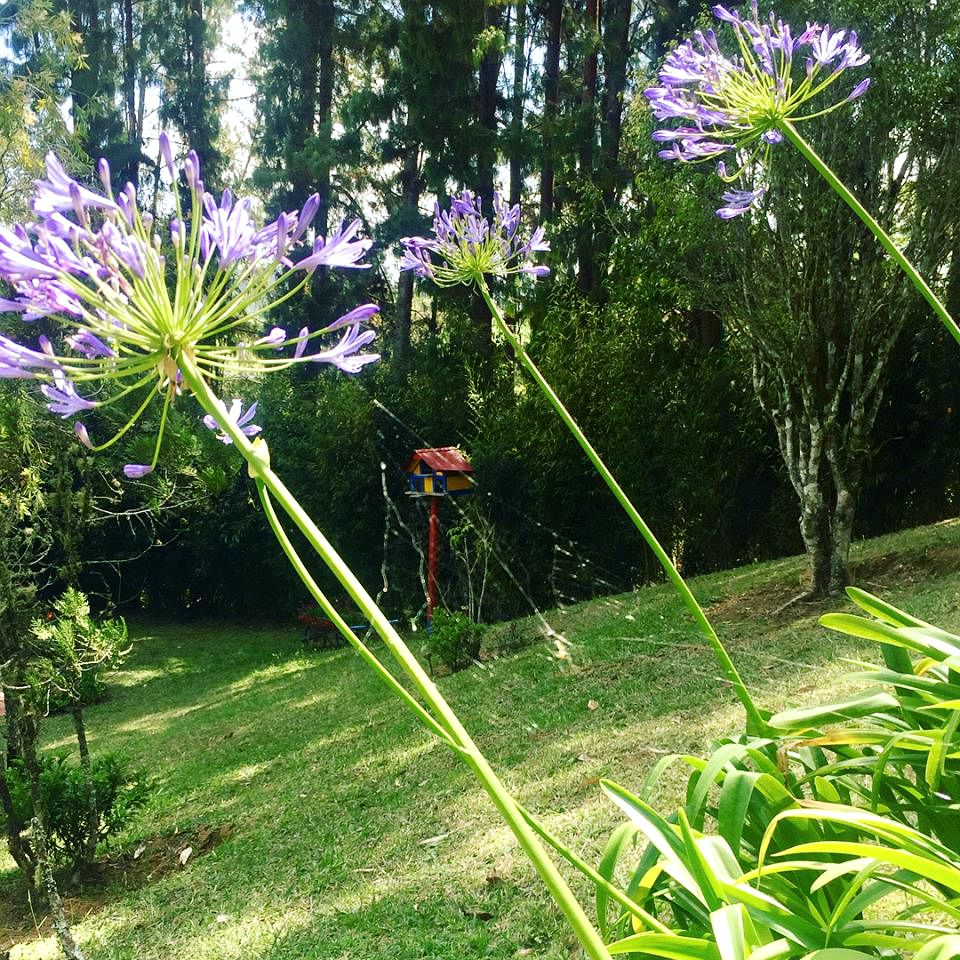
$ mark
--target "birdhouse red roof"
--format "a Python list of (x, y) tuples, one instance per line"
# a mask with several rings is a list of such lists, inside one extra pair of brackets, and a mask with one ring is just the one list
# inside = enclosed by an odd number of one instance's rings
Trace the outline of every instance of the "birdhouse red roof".
[(416, 468), (418, 461), (423, 461), (431, 470), (446, 473), (472, 473), (473, 469), (466, 457), (457, 447), (448, 446), (446, 447), (417, 449), (407, 464), (404, 468), (405, 472), (412, 473)]

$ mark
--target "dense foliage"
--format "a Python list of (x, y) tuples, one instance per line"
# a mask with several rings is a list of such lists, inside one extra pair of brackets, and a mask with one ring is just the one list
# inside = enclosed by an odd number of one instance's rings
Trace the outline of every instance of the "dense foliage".
[[(271, 319), (286, 326), (325, 323), (362, 298), (381, 302), (380, 365), (356, 380), (300, 369), (258, 386), (262, 421), (275, 463), (332, 540), (394, 616), (415, 616), (423, 607), (424, 510), (403, 497), (402, 465), (416, 446), (458, 444), (473, 457), (482, 508), (446, 509), (444, 522), (487, 550), (482, 619), (492, 619), (655, 577), (651, 560), (506, 352), (494, 342), (487, 312), (466, 291), (420, 288), (410, 273), (395, 275), (396, 240), (424, 230), (424, 212), (451, 182), (472, 187), (488, 202), (494, 181), (548, 223), (554, 276), (534, 290), (502, 290), (528, 347), (684, 570), (692, 572), (800, 550), (798, 475), (776, 413), (784, 408), (763, 365), (790, 357), (794, 388), (823, 374), (823, 343), (885, 331), (866, 401), (874, 428), (838, 424), (837, 441), (852, 465), (837, 473), (837, 455), (814, 470), (828, 504), (842, 479), (848, 533), (872, 533), (951, 514), (956, 504), (958, 374), (943, 356), (940, 333), (871, 251), (869, 237), (826, 201), (808, 204), (816, 189), (781, 150), (769, 214), (825, 255), (810, 261), (776, 246), (783, 233), (720, 223), (711, 215), (715, 182), (701, 170), (674, 169), (656, 159), (641, 87), (671, 43), (703, 13), (693, 4), (662, 6), (648, 19), (630, 3), (559, 2), (376, 4), (250, 2), (239, 13), (222, 4), (62, 2), (44, 32), (35, 29), (42, 4), (24, 4), (4, 25), (11, 44), (4, 77), (19, 160), (3, 170), (7, 188), (31, 175), (46, 146), (67, 144), (77, 157), (109, 157), (117, 185), (131, 177), (148, 198), (156, 192), (160, 159), (145, 104), (159, 98), (161, 122), (197, 149), (212, 187), (245, 173), (270, 210), (299, 204), (313, 190), (321, 197), (320, 230), (357, 215), (375, 241), (373, 271), (347, 277), (317, 272), (310, 297), (291, 301)], [(173, 409), (166, 472), (113, 493), (112, 510), (127, 519), (101, 524), (86, 540), (90, 557), (111, 563), (87, 568), (84, 585), (115, 600), (167, 609), (292, 615), (303, 594), (267, 541), (251, 487), (209, 436), (197, 436), (197, 414), (185, 403)], [(855, 23), (876, 64), (874, 83), (857, 114), (824, 119), (820, 140), (859, 191), (885, 205), (904, 237), (934, 236), (938, 244), (914, 250), (955, 296), (956, 203), (939, 202), (952, 191), (955, 67), (947, 39), (958, 29), (953, 5), (907, 8), (849, 1), (825, 8), (821, 18)], [(224, 40), (239, 28), (256, 38), (246, 49), (255, 110), (236, 111), (222, 61)], [(448, 607), (471, 606), (472, 577), (454, 545), (444, 541), (441, 586)], [(883, 165), (905, 154), (911, 174), (894, 197)], [(39, 108), (69, 94), (72, 132)], [(795, 289), (762, 268), (773, 261), (803, 278)], [(888, 366), (907, 362), (912, 374), (887, 392)], [(777, 296), (791, 289), (812, 311), (808, 320)], [(228, 131), (255, 122), (251, 152)], [(854, 287), (842, 273), (851, 257), (863, 275)]]

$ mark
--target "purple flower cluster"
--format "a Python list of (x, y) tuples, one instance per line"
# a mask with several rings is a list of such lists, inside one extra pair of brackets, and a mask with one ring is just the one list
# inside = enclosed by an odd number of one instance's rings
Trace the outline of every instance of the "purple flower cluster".
[(449, 211), (443, 211), (437, 202), (434, 206), (433, 237), (408, 237), (402, 239), (403, 253), (401, 269), (414, 271), (418, 276), (426, 277), (443, 286), (464, 283), (482, 282), (484, 275), (503, 277), (512, 274), (525, 274), (536, 278), (549, 275), (549, 267), (528, 263), (532, 254), (550, 250), (549, 243), (544, 240), (544, 227), (537, 227), (526, 242), (519, 237), (520, 205), (508, 206), (498, 193), (494, 193), (492, 221), (483, 216), (480, 199), (467, 189), (458, 194), (451, 196)]
[[(679, 126), (656, 129), (653, 140), (666, 145), (659, 152), (661, 159), (695, 162), (714, 160), (723, 155), (738, 155), (739, 169), (729, 176), (723, 162), (718, 163), (718, 172), (724, 180), (733, 181), (756, 159), (768, 160), (770, 148), (783, 140), (783, 126), (823, 115), (861, 96), (869, 88), (869, 78), (860, 81), (838, 102), (803, 113), (806, 105), (839, 79), (847, 69), (862, 66), (870, 59), (860, 48), (856, 33), (810, 23), (798, 34), (772, 13), (766, 21), (760, 19), (757, 1), (753, 0), (749, 18), (718, 5), (713, 7), (714, 17), (733, 28), (739, 53), (729, 56), (722, 50), (714, 30), (697, 31), (668, 55), (659, 74), (659, 85), (644, 90), (657, 121), (681, 121)], [(741, 190), (724, 194), (725, 205), (716, 212), (723, 218), (738, 216), (755, 204), (763, 190)], [(802, 61), (803, 71), (795, 69)]]
[[(178, 173), (169, 139), (161, 133), (161, 153), (172, 184), (176, 212), (164, 233), (140, 207), (132, 184), (113, 195), (108, 164), (102, 159), (97, 167), (102, 193), (73, 180), (52, 153), (46, 159), (46, 178), (36, 181), (32, 205), (34, 222), (0, 227), (0, 278), (12, 289), (12, 297), (0, 300), (0, 310), (19, 314), (24, 322), (56, 316), (65, 328), (60, 353), (42, 336), (37, 350), (0, 335), (0, 378), (38, 379), (51, 411), (65, 417), (112, 403), (135, 390), (147, 394), (135, 416), (109, 442), (94, 448), (84, 424), (76, 424), (79, 439), (96, 450), (112, 444), (144, 412), (156, 395), (163, 399), (164, 409), (181, 393), (180, 357), (187, 356), (205, 377), (213, 379), (268, 372), (301, 362), (325, 363), (354, 374), (379, 356), (361, 353), (375, 335), (361, 328), (379, 309), (367, 304), (314, 332), (305, 327), (293, 338), (277, 327), (254, 342), (226, 345), (227, 334), (266, 311), (291, 276), (302, 286), (316, 267), (360, 268), (371, 241), (358, 239), (359, 221), (340, 226), (327, 238), (318, 237), (299, 260), (292, 253), (304, 241), (319, 207), (319, 197), (311, 196), (300, 211), (285, 212), (269, 225), (257, 227), (250, 198), (236, 199), (227, 189), (218, 201), (204, 189), (198, 156), (191, 150), (182, 165), (189, 192), (189, 208), (184, 212), (176, 185)], [(311, 349), (320, 336), (346, 326), (345, 332), (333, 347)], [(126, 476), (139, 477), (153, 469), (160, 449), (161, 431), (152, 465), (128, 464)], [(99, 400), (85, 399), (77, 386), (97, 383)], [(243, 432), (250, 437), (260, 429), (248, 424), (253, 413), (243, 414)]]

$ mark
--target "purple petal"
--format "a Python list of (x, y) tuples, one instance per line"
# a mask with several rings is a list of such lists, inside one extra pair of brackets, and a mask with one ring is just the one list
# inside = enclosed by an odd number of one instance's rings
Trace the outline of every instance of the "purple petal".
[(132, 479), (141, 478), (153, 472), (153, 466), (140, 464), (126, 464), (123, 468), (124, 475), (128, 478)]
[(168, 135), (165, 131), (161, 131), (159, 138), (161, 156), (171, 178), (175, 179), (175, 170), (172, 149)]
[(79, 421), (74, 424), (75, 433), (81, 443), (86, 447), (93, 450), (93, 445), (89, 437), (87, 429), (83, 423)]
[(864, 94), (871, 84), (871, 78), (865, 78), (856, 86), (846, 98), (846, 101), (852, 101), (858, 98)]
[(347, 326), (364, 322), (379, 312), (380, 307), (374, 304), (365, 304), (355, 308), (335, 321), (324, 329), (328, 332)]
[(312, 270), (319, 266), (366, 269), (370, 265), (358, 263), (372, 244), (371, 240), (354, 240), (362, 222), (358, 218), (345, 228), (340, 224), (334, 234), (325, 241), (319, 237), (315, 243), (312, 254), (297, 263), (295, 267), (299, 269)]

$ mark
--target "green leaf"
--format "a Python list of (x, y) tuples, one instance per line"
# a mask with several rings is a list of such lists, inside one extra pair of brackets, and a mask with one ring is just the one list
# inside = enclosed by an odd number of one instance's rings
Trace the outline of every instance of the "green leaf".
[(694, 836), (685, 812), (681, 809), (678, 814), (680, 833), (685, 848), (687, 868), (697, 884), (700, 891), (709, 910), (714, 911), (722, 905), (720, 882), (699, 848), (699, 839)]
[(930, 627), (931, 625), (857, 587), (848, 587), (845, 592), (853, 602), (866, 611), (881, 620), (893, 626), (918, 627)]
[(725, 777), (719, 798), (717, 820), (719, 831), (735, 853), (739, 850), (750, 802), (759, 779), (766, 774), (760, 774), (753, 771), (730, 770)]
[(802, 960), (875, 960), (874, 955), (859, 951), (843, 948), (829, 948), (815, 951), (806, 955)]
[(711, 925), (721, 960), (748, 960), (755, 946), (759, 945), (761, 941), (747, 910), (742, 904), (730, 904), (712, 912), (710, 917)]
[(868, 690), (856, 695), (845, 701), (783, 711), (771, 717), (769, 723), (775, 729), (796, 731), (818, 727), (824, 724), (866, 716), (885, 711), (896, 710), (899, 706), (899, 701), (884, 690)]
[(601, 788), (639, 829), (660, 854), (664, 861), (664, 866), (679, 883), (699, 900), (703, 901), (703, 895), (683, 860), (684, 847), (669, 823), (641, 800), (620, 786), (610, 781), (601, 780)]
[(914, 960), (949, 960), (960, 955), (960, 935), (947, 935), (933, 940), (922, 947), (914, 956)]
[[(632, 823), (624, 823), (617, 827), (606, 844), (602, 858), (598, 867), (598, 871), (604, 879), (612, 882), (617, 864), (624, 847), (633, 839), (637, 832), (637, 827)], [(606, 938), (609, 932), (607, 919), (610, 897), (606, 889), (598, 885), (596, 889), (596, 911), (601, 933)]]
[(821, 616), (819, 623), (825, 627), (848, 635), (894, 645), (914, 650), (939, 662), (947, 657), (960, 655), (960, 638), (934, 627), (895, 627), (882, 622), (848, 614), (832, 613)]
[(777, 856), (783, 856), (813, 853), (836, 854), (858, 857), (873, 857), (881, 862), (907, 869), (926, 879), (960, 893), (960, 869), (928, 856), (912, 853), (906, 850), (870, 844), (844, 841), (819, 841), (797, 845)]
[(720, 960), (716, 946), (705, 939), (642, 932), (608, 945), (608, 951), (613, 955), (629, 953), (640, 953), (677, 960)]
[(699, 829), (703, 828), (706, 801), (711, 787), (717, 782), (725, 765), (735, 758), (743, 755), (745, 749), (742, 744), (728, 743), (714, 750), (699, 777), (693, 795), (686, 807), (689, 816), (694, 825)]

